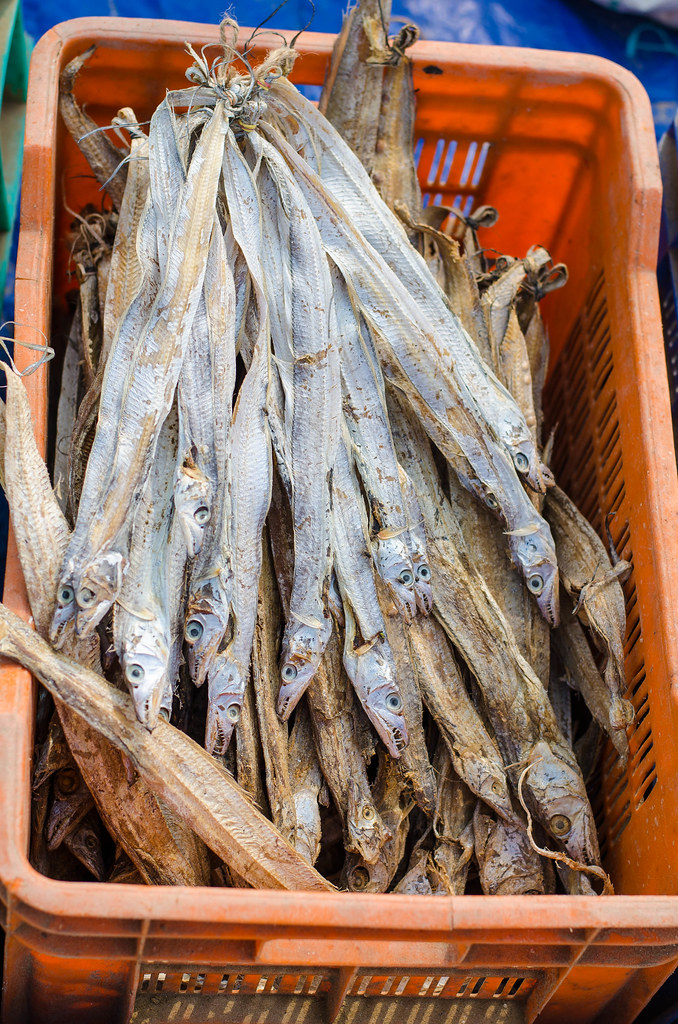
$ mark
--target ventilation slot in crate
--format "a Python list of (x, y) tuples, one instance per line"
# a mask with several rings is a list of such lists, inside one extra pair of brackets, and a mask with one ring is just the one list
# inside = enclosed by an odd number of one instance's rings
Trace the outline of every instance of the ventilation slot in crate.
[[(420, 137), (415, 144), (415, 162), (422, 191), (422, 202), (424, 207), (431, 205), (443, 205), (459, 211), (463, 216), (467, 216), (476, 204), (476, 196), (483, 174), (490, 149), (490, 143), (473, 140), (462, 142), (441, 137)], [(442, 225), (442, 229), (454, 235), (462, 233), (463, 225), (457, 218), (451, 217)]]

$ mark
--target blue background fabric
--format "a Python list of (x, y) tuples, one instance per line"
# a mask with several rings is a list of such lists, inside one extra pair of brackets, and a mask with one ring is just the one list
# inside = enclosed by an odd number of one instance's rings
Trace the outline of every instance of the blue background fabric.
[[(678, 100), (678, 33), (646, 19), (615, 13), (588, 0), (410, 0), (393, 0), (393, 14), (407, 17), (419, 25), (424, 38), (473, 43), (509, 45), (598, 54), (627, 67), (642, 81), (651, 98), (658, 136), (666, 129), (673, 118)], [(83, 16), (124, 16), (218, 22), (225, 10), (218, 0), (207, 0), (197, 8), (190, 0), (63, 0), (57, 5), (47, 0), (23, 0), (25, 28), (36, 40), (57, 21)], [(308, 22), (312, 12), (310, 0), (289, 0), (267, 24), (276, 28), (300, 28)], [(315, 0), (315, 12), (311, 28), (316, 31), (338, 32), (346, 4), (335, 0)], [(231, 4), (229, 11), (243, 24), (253, 26), (265, 19), (277, 5), (277, 0), (248, 0)]]

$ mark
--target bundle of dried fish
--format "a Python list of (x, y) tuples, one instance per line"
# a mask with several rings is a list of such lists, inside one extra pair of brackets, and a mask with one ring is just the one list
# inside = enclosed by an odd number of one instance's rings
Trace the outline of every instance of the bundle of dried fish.
[[(221, 883), (446, 894), (463, 892), (476, 872), (482, 892), (552, 892), (554, 858), (568, 892), (604, 883), (591, 808), (572, 743), (584, 735), (563, 700), (548, 701), (549, 680), (567, 678), (626, 757), (620, 590), (625, 563), (609, 566), (600, 543), (554, 484), (541, 434), (547, 341), (537, 299), (567, 277), (544, 249), (491, 261), (481, 252), (477, 231), (497, 214), (486, 206), (464, 221), (463, 248), (441, 229), (451, 211), (423, 208), (412, 155), (414, 96), (408, 48), (418, 33), (411, 25), (388, 37), (389, 4), (364, 0), (347, 15), (318, 111), (288, 80), (297, 53), (283, 46), (254, 68), (238, 55), (236, 22), (222, 23), (223, 56), (212, 64), (191, 49), (190, 87), (167, 93), (145, 129), (126, 108), (112, 122), (130, 148), (120, 152), (80, 111), (73, 93), (87, 54), (68, 65), (62, 84), (64, 117), (116, 207), (96, 254), (76, 247), (81, 296), (67, 351), (58, 425), (60, 501), (72, 514), (72, 530), (59, 509), (32, 435), (21, 381), (9, 373), (3, 469), (37, 629), (59, 649), (54, 651), (2, 611), (0, 649), (30, 667), (54, 694), (58, 715), (41, 748), (37, 783), (35, 863), (44, 865), (57, 841), (96, 875), (127, 878), (130, 861), (144, 880), (204, 885), (209, 873), (206, 846), (224, 860), (211, 874)], [(74, 796), (54, 801), (51, 777), (62, 770), (75, 772)], [(112, 840), (101, 856), (89, 789)], [(129, 760), (135, 765), (134, 789), (155, 809), (144, 824), (129, 781)], [(245, 843), (233, 824), (240, 813), (253, 833)], [(170, 722), (205, 740), (203, 753)], [(53, 762), (61, 727), (66, 760)], [(94, 753), (95, 729), (106, 738)]]

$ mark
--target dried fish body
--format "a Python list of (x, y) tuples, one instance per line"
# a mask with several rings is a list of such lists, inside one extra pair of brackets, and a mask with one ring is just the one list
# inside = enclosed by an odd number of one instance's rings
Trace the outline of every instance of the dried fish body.
[[(397, 893), (411, 895), (430, 895), (437, 894), (444, 895), (446, 891), (444, 887), (434, 893), (428, 874), (430, 861), (430, 853), (425, 849), (415, 848), (411, 854), (408, 870), (392, 891)], [(435, 870), (436, 877), (440, 878), (439, 871)]]
[(134, 299), (149, 284), (144, 279), (147, 274), (145, 253), (138, 253), (137, 242), (141, 220), (146, 213), (149, 187), (148, 139), (141, 134), (132, 138), (126, 185), (120, 209), (111, 258), (111, 263), (105, 295), (102, 352), (102, 362), (106, 363), (119, 324)]
[(509, 820), (513, 815), (504, 766), (495, 742), (486, 729), (467, 692), (446, 635), (439, 623), (434, 618), (427, 620), (416, 620), (406, 633), (413, 666), (424, 702), (436, 722), (449, 753), (454, 771), (473, 793), (481, 798), (502, 817)]
[(236, 778), (240, 786), (249, 794), (256, 806), (269, 816), (262, 774), (261, 746), (252, 679), (250, 678), (245, 688), (241, 714), (236, 735)]
[(206, 354), (206, 379), (203, 385), (207, 390), (208, 400), (204, 415), (210, 420), (212, 436), (209, 440), (214, 450), (214, 485), (208, 522), (202, 526), (203, 537), (199, 555), (191, 566), (190, 585), (185, 620), (185, 632), (191, 676), (196, 686), (203, 683), (210, 665), (227, 630), (232, 596), (232, 558), (230, 548), (231, 484), (230, 449), (231, 410), (235, 381), (236, 294), (234, 278), (229, 265), (226, 244), (215, 217), (212, 246), (206, 271), (204, 288), (210, 353)]
[[(124, 537), (150, 468), (160, 427), (171, 406), (187, 339), (202, 291), (209, 240), (212, 233), (217, 182), (221, 166), (226, 124), (223, 102), (218, 102), (195, 148), (174, 221), (170, 245), (171, 259), (135, 350), (132, 366), (128, 368), (123, 403), (113, 410), (112, 420), (107, 420), (101, 403), (97, 431), (84, 482), (82, 494), (96, 492), (98, 503), (83, 516), (82, 501), (57, 591), (60, 603), (53, 622), (53, 637), (73, 618), (78, 635), (86, 635), (94, 629), (119, 593), (125, 564)], [(99, 444), (109, 450), (111, 433), (114, 439), (112, 464), (104, 467), (103, 484), (99, 475), (101, 458), (92, 459)]]
[(431, 457), (425, 458), (427, 440), (419, 424), (394, 401), (390, 405), (391, 422), (398, 458), (415, 483), (426, 525), (430, 556), (437, 569), (434, 582), (434, 610), (439, 621), (475, 676), (482, 691), (484, 704), (513, 788), (517, 790), (520, 767), (530, 769), (522, 781), (535, 815), (571, 856), (584, 863), (599, 864), (599, 853), (593, 816), (575, 758), (559, 731), (544, 688), (519, 652), (509, 626), (466, 551), (460, 531), (440, 487)]
[(73, 95), (73, 88), (78, 74), (86, 62), (92, 55), (96, 49), (93, 45), (84, 53), (70, 61), (61, 74), (59, 84), (59, 107), (60, 113), (70, 133), (90, 165), (100, 185), (106, 188), (116, 209), (120, 209), (124, 191), (127, 168), (124, 162), (127, 154), (113, 145), (110, 140), (94, 121), (79, 107)]
[(239, 719), (249, 668), (256, 618), (257, 598), (261, 568), (261, 539), (271, 497), (272, 464), (270, 441), (265, 415), (269, 374), (269, 358), (268, 345), (257, 345), (252, 363), (239, 392), (232, 427), (232, 501), (231, 546), (233, 573), (232, 609), (233, 617), (233, 636), (225, 649), (214, 655), (209, 670), (209, 702), (205, 744), (207, 749), (222, 754), (227, 749), (234, 727)]
[(55, 493), (61, 509), (65, 514), (68, 506), (68, 466), (69, 446), (77, 415), (77, 403), (80, 374), (80, 340), (82, 316), (79, 304), (74, 315), (64, 357), (61, 379), (61, 388), (58, 403), (53, 477)]
[(414, 571), (414, 591), (419, 611), (424, 615), (429, 615), (433, 608), (433, 592), (431, 588), (431, 567), (428, 560), (428, 552), (426, 548), (426, 533), (417, 495), (411, 481), (403, 467), (398, 465), (398, 474), (405, 504), (409, 526), (407, 533), (407, 538)]
[(402, 203), (396, 202), (393, 208), (409, 231), (428, 238), (436, 251), (440, 265), (440, 285), (445, 294), (449, 304), (459, 318), (464, 329), (474, 341), (484, 362), (492, 366), (492, 353), (486, 324), (480, 301), (479, 290), (468, 253), (461, 257), (458, 242), (447, 234), (439, 229), (451, 212), (448, 208), (431, 206), (411, 212)]
[[(214, 377), (216, 346), (221, 340), (219, 333), (224, 324), (220, 308), (207, 301), (209, 267), (222, 269), (222, 278), (228, 282), (224, 242), (219, 218), (215, 212), (204, 283), (186, 345), (177, 385), (177, 396), (179, 415), (179, 446), (174, 489), (174, 501), (178, 519), (183, 530), (188, 558), (194, 558), (200, 551), (206, 527), (213, 517), (215, 493), (218, 483), (218, 459), (215, 414), (222, 433), (230, 405), (227, 395), (223, 397), (223, 404), (214, 401), (216, 383)], [(149, 135), (149, 161), (151, 194), (157, 214), (157, 230), (161, 272), (166, 273), (173, 222), (173, 213), (179, 204), (186, 177), (189, 126), (185, 120), (179, 124), (166, 98), (153, 113)], [(233, 378), (235, 374), (235, 356), (233, 352)], [(230, 313), (234, 312), (234, 295)], [(219, 296), (210, 296), (219, 302)]]
[[(189, 829), (163, 809), (141, 780), (131, 781), (124, 756), (66, 705), (57, 700), (57, 706), (68, 744), (109, 830), (124, 847), (147, 883), (201, 885), (206, 880), (204, 848)], [(52, 612), (53, 593), (69, 538), (68, 526), (52, 492), (47, 470), (35, 444), (28, 398), (22, 382), (9, 371), (7, 375), (7, 437), (9, 442), (0, 459), (4, 464), (6, 487), (20, 559), (36, 629), (43, 635), (47, 635)], [(97, 669), (99, 664), (99, 638), (96, 634), (79, 641), (72, 633), (65, 638), (65, 650), (89, 667)]]
[(273, 84), (269, 99), (270, 108), (282, 119), (292, 140), (300, 118), (310, 126), (321, 154), (320, 173), (329, 190), (367, 240), (382, 257), (401, 282), (401, 287), (426, 314), (435, 335), (437, 354), (446, 358), (450, 371), (462, 373), (467, 389), (473, 393), (493, 434), (506, 446), (517, 468), (536, 489), (543, 490), (539, 459), (524, 418), (512, 398), (480, 358), (477, 349), (447, 305), (444, 296), (431, 276), (425, 262), (408, 242), (401, 224), (380, 198), (360, 162), (341, 138), (312, 106), (283, 78)]
[(398, 767), (413, 793), (415, 800), (427, 816), (432, 813), (435, 805), (435, 784), (433, 770), (429, 762), (422, 722), (423, 709), (420, 691), (412, 666), (407, 641), (407, 626), (398, 613), (381, 581), (377, 578), (377, 590), (384, 620), (386, 637), (395, 663), (395, 674), (402, 699), (401, 715), (405, 723), (409, 740), (408, 745), (403, 749), (397, 762)]
[(625, 598), (618, 578), (630, 570), (630, 563), (619, 560), (613, 566), (602, 542), (593, 528), (561, 489), (556, 487), (550, 489), (546, 504), (546, 512), (552, 524), (557, 548), (563, 567), (563, 585), (575, 603), (575, 613), (590, 630), (595, 645), (606, 657), (603, 675), (611, 700), (610, 725), (619, 733), (633, 721), (633, 707), (622, 696), (626, 686), (623, 646), (626, 626)]
[(306, 705), (301, 705), (297, 710), (294, 723), (289, 740), (289, 760), (290, 782), (293, 797), (295, 825), (290, 841), (295, 848), (310, 864), (314, 864), (320, 852), (321, 826), (319, 802), (325, 785), (319, 763), (313, 738), (310, 718)]
[(136, 720), (131, 697), (114, 689), (101, 677), (52, 649), (29, 627), (0, 604), (0, 653), (21, 663), (39, 678), (55, 697), (66, 701), (71, 708), (130, 758), (148, 786), (220, 857), (253, 886), (265, 888), (332, 890), (332, 886), (313, 869), (287, 844), (274, 827), (251, 803), (249, 799), (227, 772), (223, 771), (207, 753), (184, 734), (162, 719), (151, 735)]
[(170, 578), (170, 567), (176, 558), (176, 552), (169, 551), (173, 521), (171, 502), (177, 447), (177, 415), (171, 412), (161, 428), (153, 464), (135, 519), (129, 555), (129, 562), (118, 600), (114, 606), (113, 627), (113, 643), (140, 722), (150, 730), (155, 727), (162, 707), (170, 715), (174, 680), (171, 674), (172, 627), (170, 605), (176, 591), (176, 580)]
[(260, 576), (256, 623), (253, 642), (252, 667), (256, 704), (265, 770), (265, 780), (272, 821), (287, 840), (291, 840), (296, 828), (296, 817), (290, 777), (287, 724), (280, 721), (275, 709), (278, 689), (278, 663), (279, 625), (282, 615), (269, 545), (267, 532), (263, 536), (262, 566)]
[(432, 855), (432, 860), (446, 892), (462, 896), (465, 890), (469, 867), (474, 850), (473, 821), (474, 810), (478, 802), (464, 783), (455, 774), (447, 747), (439, 742), (434, 761), (438, 781), (437, 798), (433, 825), (435, 844)]
[[(366, 551), (367, 525), (361, 499), (349, 460), (347, 445), (349, 439), (345, 436), (339, 443), (335, 460), (332, 483), (332, 537), (335, 565), (345, 620), (344, 667), (367, 715), (392, 756), (399, 757), (401, 749), (408, 743), (407, 728), (402, 714), (403, 698), (397, 682), (395, 666), (388, 642), (385, 638), (385, 628), (373, 575), (372, 562)], [(356, 619), (360, 630), (357, 638)]]
[(370, 172), (372, 180), (382, 199), (392, 210), (398, 200), (415, 216), (422, 208), (421, 192), (414, 160), (414, 125), (416, 108), (413, 79), (412, 64), (404, 51), (418, 40), (419, 30), (413, 25), (404, 25), (389, 48), (389, 63), (384, 67), (377, 138)]
[(280, 192), (280, 199), (288, 219), (290, 266), (294, 406), (292, 412), (290, 463), (293, 487), (292, 503), (295, 559), (290, 605), (281, 652), (281, 684), (277, 709), (282, 718), (288, 717), (313, 676), (333, 628), (325, 600), (332, 566), (330, 535), (330, 478), (339, 437), (340, 377), (335, 327), (332, 322), (332, 283), (321, 239), (311, 211), (285, 163), (264, 138), (259, 139), (260, 149)]
[(566, 674), (568, 685), (580, 692), (594, 718), (610, 738), (619, 755), (620, 762), (624, 767), (628, 760), (629, 748), (626, 730), (632, 719), (633, 711), (627, 711), (628, 702), (615, 693), (611, 693), (596, 664), (581, 624), (571, 612), (571, 602), (565, 599), (566, 612), (559, 628), (553, 634), (554, 645)]
[(255, 181), (230, 129), (224, 145), (222, 176), (233, 236), (248, 263), (257, 309), (257, 332), (249, 368), (239, 391), (231, 428), (231, 523), (224, 523), (229, 535), (233, 577), (231, 607), (233, 618), (233, 635), (226, 648), (214, 656), (209, 672), (209, 698), (205, 745), (208, 750), (223, 754), (227, 748), (235, 725), (239, 719), (250, 664), (257, 609), (263, 530), (271, 499), (272, 469), (271, 443), (266, 416), (270, 379), (269, 316), (261, 259), (261, 221)]
[(344, 15), (341, 31), (334, 44), (331, 60), (319, 105), (321, 112), (345, 140), (365, 168), (370, 172), (376, 151), (385, 57), (390, 57), (386, 33), (391, 13), (391, 0), (362, 0)]
[(409, 816), (413, 803), (398, 764), (385, 750), (380, 749), (378, 770), (373, 792), (374, 807), (386, 836), (376, 856), (369, 861), (358, 853), (351, 853), (348, 847), (343, 874), (347, 888), (351, 891), (372, 892), (386, 892), (394, 877), (403, 857), (409, 828)]
[(362, 312), (370, 324), (385, 373), (414, 401), (427, 430), (450, 462), (466, 464), (470, 468), (463, 476), (464, 482), (487, 504), (500, 511), (509, 530), (512, 557), (519, 566), (545, 617), (554, 625), (558, 622), (558, 573), (553, 542), (548, 525), (535, 510), (521, 486), (508, 455), (482, 432), (475, 403), (464, 383), (455, 379), (454, 365), (438, 366), (437, 374), (422, 355), (422, 345), (433, 343), (430, 324), (422, 321), (420, 310), (380, 257), (346, 221), (345, 215), (328, 196), (323, 185), (282, 138), (275, 141), (297, 174), (312, 209), (323, 228), (323, 245), (359, 297)]
[[(341, 646), (337, 633), (333, 631), (318, 669), (307, 689), (306, 695), (320, 766), (341, 818), (344, 831), (344, 848), (348, 854), (355, 851), (358, 857), (369, 863), (375, 863), (382, 847), (391, 834), (380, 818), (369, 787), (364, 759), (356, 728), (356, 711), (353, 692), (342, 666)], [(285, 611), (289, 606), (293, 559), (291, 517), (277, 478), (274, 482), (272, 509), (274, 513), (269, 519), (269, 531), (281, 602)]]
[(375, 564), (404, 617), (410, 620), (416, 613), (415, 575), (410, 554), (408, 523), (401, 487), (397, 462), (388, 423), (384, 385), (376, 356), (365, 345), (359, 325), (359, 314), (354, 309), (341, 274), (333, 267), (333, 287), (340, 329), (339, 333), (343, 402), (345, 421), (352, 439), (352, 452), (363, 482), (378, 529), (373, 544)]
[(487, 587), (507, 620), (521, 654), (530, 665), (547, 690), (549, 678), (550, 630), (548, 624), (538, 611), (517, 573), (505, 571), (507, 538), (499, 523), (489, 510), (480, 506), (460, 483), (454, 470), (451, 466), (448, 477), (451, 508), (460, 525), (466, 549), (474, 565), (483, 576)]
[(476, 859), (478, 863), (480, 882), (484, 895), (540, 895), (548, 891), (543, 862), (528, 840), (525, 823), (516, 817), (512, 822), (495, 819), (483, 811), (482, 806), (479, 802), (473, 820)]

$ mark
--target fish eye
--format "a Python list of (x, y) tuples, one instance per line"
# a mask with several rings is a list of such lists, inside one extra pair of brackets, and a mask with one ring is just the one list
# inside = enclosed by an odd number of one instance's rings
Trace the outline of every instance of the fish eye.
[(95, 601), (95, 593), (90, 589), (85, 587), (78, 592), (77, 599), (79, 605), (84, 608), (90, 607)]
[(90, 835), (86, 837), (85, 841), (85, 845), (86, 845), (88, 849), (93, 850), (97, 847), (97, 841), (95, 837)]
[(74, 598), (74, 591), (72, 587), (68, 586), (64, 586), (59, 589), (57, 601), (61, 607), (65, 606), (71, 603)]
[(241, 710), (238, 704), (232, 703), (226, 710), (226, 716), (230, 722), (236, 723), (239, 719), (241, 714)]
[(185, 636), (186, 640), (193, 643), (197, 641), (202, 637), (204, 630), (202, 623), (196, 619), (192, 619), (187, 624), (185, 631)]
[(135, 663), (128, 666), (125, 671), (125, 676), (128, 681), (134, 683), (140, 682), (144, 679), (145, 671), (141, 665)]
[(356, 890), (361, 890), (366, 888), (370, 880), (369, 872), (365, 867), (359, 866), (352, 872), (351, 881), (352, 888)]
[(57, 779), (57, 787), (62, 794), (68, 795), (75, 792), (78, 789), (79, 781), (77, 773), (72, 769), (66, 769), (58, 774)]
[(386, 705), (389, 710), (397, 712), (401, 710), (403, 705), (402, 700), (399, 694), (395, 693), (390, 693), (386, 698)]
[(544, 580), (542, 576), (538, 574), (534, 574), (528, 578), (527, 583), (528, 587), (533, 594), (537, 595), (541, 594), (544, 588)]
[(550, 827), (555, 836), (564, 836), (571, 830), (571, 821), (567, 816), (560, 814), (556, 814), (550, 818)]
[(210, 517), (210, 512), (209, 508), (205, 505), (200, 505), (194, 513), (194, 518), (196, 522), (200, 525), (204, 525), (209, 521)]
[(494, 794), (498, 796), (502, 795), (503, 788), (499, 780), (495, 779), (491, 785), (491, 789)]
[(288, 682), (292, 681), (296, 678), (298, 673), (296, 668), (293, 664), (289, 663), (282, 668), (281, 674), (284, 682)]
[(376, 816), (374, 810), (371, 806), (367, 805), (363, 809), (362, 816), (365, 821), (374, 821)]
[(499, 503), (496, 498), (492, 493), (488, 493), (486, 497), (486, 503), (488, 507), (492, 509), (496, 509), (499, 507)]
[(420, 580), (428, 581), (431, 577), (431, 572), (429, 566), (425, 564), (419, 566), (417, 571), (417, 575)]
[(516, 467), (519, 472), (524, 473), (528, 471), (529, 465), (529, 461), (526, 455), (521, 452), (517, 452), (515, 456), (514, 461)]
[(406, 569), (400, 573), (398, 578), (399, 582), (405, 586), (409, 587), (413, 584), (414, 580), (413, 574), (410, 570)]

